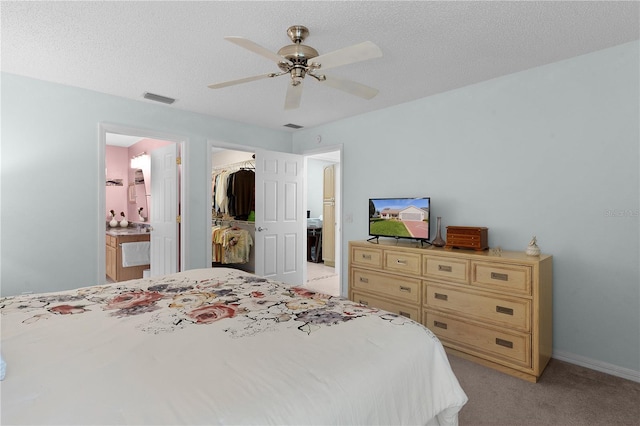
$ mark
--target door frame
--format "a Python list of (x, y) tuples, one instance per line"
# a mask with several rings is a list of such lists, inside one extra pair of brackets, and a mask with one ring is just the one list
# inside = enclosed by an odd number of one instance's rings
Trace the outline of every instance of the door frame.
[[(343, 238), (342, 226), (343, 222), (342, 212), (343, 206), (342, 198), (343, 190), (343, 144), (335, 144), (313, 149), (305, 150), (301, 152), (305, 159), (305, 170), (308, 170), (307, 161), (308, 157), (315, 157), (322, 154), (332, 152), (339, 152), (339, 165), (335, 183), (336, 191), (335, 217), (336, 219), (336, 234), (335, 238), (336, 242), (335, 253), (335, 270), (339, 277), (340, 283), (340, 294), (346, 296), (348, 291), (347, 280), (344, 279), (345, 275), (342, 266)], [(305, 209), (307, 204), (307, 188), (305, 188), (305, 197), (304, 195)], [(305, 282), (306, 280), (306, 267), (305, 269)]]
[[(187, 201), (189, 197), (187, 191), (189, 190), (187, 169), (188, 171), (188, 138), (184, 136), (155, 130), (127, 126), (114, 123), (101, 122), (98, 126), (98, 134), (100, 147), (98, 156), (99, 170), (99, 179), (97, 191), (98, 197), (98, 208), (96, 217), (106, 217), (106, 189), (105, 185), (106, 177), (106, 133), (114, 133), (173, 142), (179, 145), (179, 149), (181, 161), (181, 168), (179, 172), (180, 185), (179, 189), (178, 208), (181, 218), (179, 237), (180, 250), (178, 267), (180, 272), (185, 270), (189, 257), (189, 250), (186, 242), (188, 233), (188, 218), (189, 206)], [(106, 283), (106, 265), (105, 261), (106, 251), (106, 235), (104, 227), (98, 226), (97, 271), (96, 283)]]
[[(336, 260), (335, 269), (339, 275), (340, 281), (340, 295), (347, 295), (347, 289), (344, 271), (342, 269), (343, 236), (342, 227), (342, 209), (343, 204), (342, 200), (343, 188), (343, 144), (336, 144), (334, 145), (329, 145), (314, 149), (306, 150), (299, 154), (304, 157), (305, 173), (307, 169), (307, 157), (330, 152), (339, 152), (339, 171), (336, 186), (338, 193), (336, 197), (336, 217), (338, 224), (336, 231)], [(212, 171), (212, 152), (213, 148), (218, 148), (244, 152), (249, 152), (254, 153), (260, 148), (249, 145), (239, 144), (209, 139), (207, 141), (207, 174), (210, 178)], [(212, 215), (211, 209), (212, 195), (209, 185), (206, 196), (207, 204), (207, 213), (205, 217), (204, 229), (211, 229)], [(206, 239), (205, 251), (209, 266), (212, 253), (212, 248), (209, 239)], [(307, 199), (306, 176), (305, 178), (305, 187), (303, 193), (303, 202), (305, 210), (307, 205)], [(307, 264), (303, 261), (303, 283), (307, 281)], [(306, 259), (306, 245), (303, 244), (303, 258)]]

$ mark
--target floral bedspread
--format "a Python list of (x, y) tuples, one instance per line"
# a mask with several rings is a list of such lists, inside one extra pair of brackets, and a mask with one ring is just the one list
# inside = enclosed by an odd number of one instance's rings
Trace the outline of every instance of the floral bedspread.
[(7, 364), (6, 377), (1, 383), (1, 424), (281, 424), (427, 424), (435, 418), (441, 424), (455, 424), (466, 397), (451, 370), (442, 345), (428, 329), (412, 320), (343, 299), (276, 282), (234, 269), (212, 268), (187, 271), (167, 276), (59, 292), (1, 298), (2, 354)]
[(142, 332), (155, 333), (175, 332), (186, 327), (201, 326), (231, 318), (237, 320), (224, 325), (224, 331), (233, 337), (240, 337), (268, 331), (280, 327), (294, 327), (303, 332), (309, 334), (324, 327), (333, 326), (365, 316), (376, 315), (381, 319), (398, 325), (417, 324), (403, 317), (336, 297), (312, 291), (303, 287), (289, 287), (280, 283), (240, 271), (225, 268), (225, 275), (214, 278), (195, 278), (189, 275), (183, 276), (170, 275), (154, 279), (144, 279), (109, 285), (88, 287), (68, 292), (0, 298), (0, 309), (3, 315), (20, 312), (29, 316), (22, 322), (26, 324), (48, 319), (53, 316), (81, 315), (94, 310), (102, 310), (112, 317), (144, 316), (145, 321), (137, 326)]

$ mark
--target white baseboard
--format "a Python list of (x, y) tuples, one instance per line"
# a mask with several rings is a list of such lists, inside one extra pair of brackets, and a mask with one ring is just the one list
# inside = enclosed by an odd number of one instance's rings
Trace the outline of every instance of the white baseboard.
[(640, 371), (638, 371), (621, 367), (604, 362), (588, 358), (578, 355), (566, 352), (553, 350), (552, 358), (567, 362), (573, 364), (581, 366), (601, 372), (640, 383)]

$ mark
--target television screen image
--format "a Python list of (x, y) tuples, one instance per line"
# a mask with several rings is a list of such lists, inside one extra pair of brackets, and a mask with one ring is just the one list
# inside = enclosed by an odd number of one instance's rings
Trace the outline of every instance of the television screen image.
[(422, 240), (428, 241), (430, 237), (429, 229), (430, 207), (430, 197), (423, 197), (419, 198), (369, 198), (369, 235), (373, 237), (380, 237), (403, 238)]

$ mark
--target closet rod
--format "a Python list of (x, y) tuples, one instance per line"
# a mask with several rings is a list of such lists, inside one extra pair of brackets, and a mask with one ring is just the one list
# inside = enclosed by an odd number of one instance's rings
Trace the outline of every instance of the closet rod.
[(216, 166), (212, 167), (212, 172), (228, 169), (241, 168), (246, 167), (250, 168), (255, 169), (255, 160), (247, 160), (239, 162), (227, 164), (220, 166)]
[(225, 224), (231, 225), (232, 226), (236, 224), (241, 225), (255, 226), (255, 222), (252, 222), (244, 220), (229, 219), (213, 218), (212, 221), (212, 225)]

